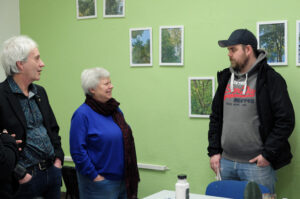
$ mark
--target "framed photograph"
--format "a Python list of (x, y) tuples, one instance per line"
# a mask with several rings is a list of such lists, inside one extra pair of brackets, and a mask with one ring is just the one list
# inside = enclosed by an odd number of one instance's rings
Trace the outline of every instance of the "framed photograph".
[(97, 9), (96, 0), (76, 0), (77, 12), (77, 19), (81, 19), (96, 18), (97, 16)]
[(107, 18), (112, 17), (125, 17), (125, 0), (103, 0), (103, 17)]
[(130, 65), (133, 66), (152, 66), (152, 28), (133, 28), (135, 29), (130, 29), (129, 33), (130, 35)]
[(213, 97), (215, 92), (214, 77), (189, 77), (189, 117), (208, 118), (211, 113), (211, 109)]
[(162, 65), (183, 65), (184, 39), (184, 27), (182, 26), (161, 26), (160, 29), (160, 33), (159, 54), (159, 64)]
[(299, 66), (300, 66), (300, 20), (296, 21), (296, 65)]
[(281, 21), (259, 22), (257, 22), (258, 47), (259, 48), (266, 50), (267, 54), (268, 63), (273, 66), (278, 65), (287, 65), (287, 23), (286, 19)]

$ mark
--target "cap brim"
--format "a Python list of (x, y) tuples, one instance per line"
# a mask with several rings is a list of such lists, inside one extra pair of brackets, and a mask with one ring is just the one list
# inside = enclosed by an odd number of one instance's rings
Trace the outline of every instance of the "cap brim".
[(230, 46), (229, 43), (229, 41), (227, 40), (219, 40), (218, 43), (220, 47), (226, 47)]
[(239, 44), (239, 43), (235, 41), (225, 40), (219, 40), (218, 43), (220, 47), (226, 47), (235, 45)]

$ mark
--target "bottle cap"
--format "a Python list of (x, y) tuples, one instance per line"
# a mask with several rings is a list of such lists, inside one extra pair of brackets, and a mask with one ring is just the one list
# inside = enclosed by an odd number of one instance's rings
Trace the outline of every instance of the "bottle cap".
[(186, 179), (187, 177), (188, 176), (184, 174), (180, 174), (179, 176), (178, 174), (178, 179)]

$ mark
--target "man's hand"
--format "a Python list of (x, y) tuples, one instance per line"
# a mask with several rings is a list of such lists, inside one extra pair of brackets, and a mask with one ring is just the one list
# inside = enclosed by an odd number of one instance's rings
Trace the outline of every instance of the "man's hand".
[(217, 173), (220, 168), (220, 164), (221, 154), (216, 154), (210, 157), (210, 165), (212, 170), (217, 174)]
[(60, 159), (58, 158), (56, 158), (54, 164), (54, 166), (58, 168), (62, 168), (62, 164)]
[(251, 163), (255, 163), (256, 161), (256, 165), (259, 167), (265, 167), (270, 165), (270, 162), (267, 160), (260, 154), (261, 155), (259, 155), (256, 157), (248, 161)]
[(19, 180), (19, 184), (23, 184), (28, 182), (32, 179), (32, 175), (31, 175), (27, 173), (24, 178)]

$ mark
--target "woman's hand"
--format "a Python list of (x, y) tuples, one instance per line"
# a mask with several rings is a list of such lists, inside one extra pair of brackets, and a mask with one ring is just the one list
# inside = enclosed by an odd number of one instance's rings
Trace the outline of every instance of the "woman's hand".
[(92, 181), (95, 181), (93, 182), (102, 181), (106, 179), (102, 176), (98, 174), (94, 180)]
[[(17, 145), (22, 143), (22, 140), (16, 140), (16, 143)], [(2, 133), (8, 134), (8, 131), (5, 129), (3, 129)], [(14, 139), (16, 136), (15, 134), (11, 134), (11, 135)], [(23, 149), (19, 147), (18, 150), (20, 151)]]

